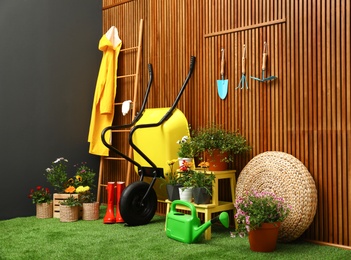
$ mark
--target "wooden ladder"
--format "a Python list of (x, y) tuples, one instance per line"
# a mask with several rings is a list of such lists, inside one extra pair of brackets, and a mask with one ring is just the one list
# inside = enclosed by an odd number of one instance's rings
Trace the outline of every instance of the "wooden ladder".
[[(117, 79), (127, 78), (130, 77), (134, 77), (133, 96), (131, 100), (131, 111), (130, 111), (132, 119), (135, 117), (136, 113), (135, 104), (137, 97), (138, 92), (139, 74), (139, 69), (141, 61), (142, 38), (143, 34), (143, 19), (141, 19), (139, 25), (138, 45), (136, 46), (123, 49), (120, 50), (120, 55), (123, 55), (124, 52), (137, 51), (136, 58), (136, 68), (135, 73), (131, 74), (122, 75), (118, 75)], [(131, 173), (134, 169), (133, 165), (125, 159), (121, 157), (105, 156), (101, 156), (100, 159), (99, 174), (98, 181), (97, 198), (97, 202), (100, 202), (101, 198), (101, 189), (107, 186), (107, 182), (103, 183), (104, 177), (104, 173), (105, 169), (104, 168), (105, 162), (109, 160), (126, 161), (127, 163), (127, 168), (126, 185), (129, 185), (130, 181), (130, 177)], [(129, 133), (131, 129), (126, 129), (122, 130), (111, 130), (114, 136), (119, 133)], [(129, 145), (128, 152), (128, 157), (132, 157), (133, 148)], [(118, 102), (113, 105), (121, 107), (123, 103)], [(117, 87), (121, 87), (119, 83)]]

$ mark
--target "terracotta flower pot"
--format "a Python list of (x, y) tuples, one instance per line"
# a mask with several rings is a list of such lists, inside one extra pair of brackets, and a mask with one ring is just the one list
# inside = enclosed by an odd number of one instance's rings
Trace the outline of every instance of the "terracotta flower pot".
[(205, 161), (209, 162), (209, 170), (212, 171), (223, 171), (228, 169), (228, 163), (221, 160), (224, 160), (222, 159), (228, 156), (228, 153), (221, 153), (220, 150), (213, 150), (212, 154), (211, 154), (207, 152), (204, 153)]
[(250, 248), (252, 251), (259, 252), (271, 252), (275, 250), (276, 248), (277, 239), (278, 239), (279, 228), (281, 224), (280, 222), (275, 222), (277, 223), (264, 223), (258, 228), (249, 232), (249, 238)]

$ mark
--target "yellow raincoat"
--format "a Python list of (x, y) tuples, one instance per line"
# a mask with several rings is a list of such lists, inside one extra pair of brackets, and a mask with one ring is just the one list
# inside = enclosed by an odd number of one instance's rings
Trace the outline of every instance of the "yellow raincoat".
[[(89, 153), (102, 156), (109, 156), (109, 149), (101, 142), (101, 133), (104, 128), (112, 125), (114, 114), (114, 106), (116, 91), (117, 59), (122, 45), (122, 42), (118, 35), (116, 27), (112, 26), (100, 40), (99, 44), (99, 48), (103, 53), (103, 55), (97, 80), (93, 104), (88, 138), (88, 142), (90, 142)], [(109, 141), (111, 135), (110, 131), (106, 133), (106, 140)]]

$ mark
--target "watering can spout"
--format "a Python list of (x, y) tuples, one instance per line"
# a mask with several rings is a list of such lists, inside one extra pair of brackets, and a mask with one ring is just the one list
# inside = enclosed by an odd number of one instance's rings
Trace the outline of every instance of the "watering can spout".
[[(223, 212), (218, 216), (213, 219), (208, 221), (201, 225), (200, 220), (197, 216), (196, 209), (194, 205), (186, 201), (176, 200), (172, 202), (170, 211), (167, 215), (166, 224), (166, 235), (170, 238), (177, 240), (184, 243), (191, 243), (197, 240), (204, 231), (211, 226), (214, 222), (220, 221), (227, 229), (229, 226), (229, 218), (227, 212)], [(185, 214), (176, 210), (176, 206), (187, 208), (191, 214)]]
[(194, 236), (193, 241), (196, 241), (201, 234), (206, 231), (206, 229), (210, 227), (213, 223), (215, 223), (219, 221), (227, 228), (229, 227), (229, 217), (227, 212), (222, 212), (220, 215), (206, 222), (202, 225), (198, 227), (194, 227)]

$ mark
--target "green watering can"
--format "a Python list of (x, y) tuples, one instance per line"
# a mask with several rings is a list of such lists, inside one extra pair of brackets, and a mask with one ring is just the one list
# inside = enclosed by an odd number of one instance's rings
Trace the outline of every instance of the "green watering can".
[[(195, 206), (189, 202), (180, 200), (174, 200), (171, 205), (170, 211), (167, 215), (166, 222), (166, 233), (168, 237), (184, 243), (191, 243), (197, 241), (201, 234), (209, 227), (215, 222), (220, 221), (227, 229), (229, 226), (229, 218), (227, 212), (223, 212), (218, 216), (213, 219), (208, 221), (202, 225), (199, 218), (198, 218)], [(176, 211), (176, 205), (181, 205), (186, 207), (190, 209), (190, 215), (186, 214)]]

